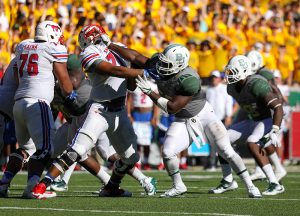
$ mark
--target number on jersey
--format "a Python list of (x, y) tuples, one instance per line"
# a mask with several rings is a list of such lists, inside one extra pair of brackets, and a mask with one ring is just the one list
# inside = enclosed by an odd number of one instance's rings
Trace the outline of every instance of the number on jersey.
[(38, 63), (37, 65), (38, 59), (38, 54), (34, 53), (29, 56), (29, 54), (22, 54), (20, 55), (21, 65), (18, 72), (19, 72), (20, 77), (24, 76), (23, 75), (23, 71), (26, 64), (27, 62), (27, 72), (29, 76), (36, 76), (38, 73)]

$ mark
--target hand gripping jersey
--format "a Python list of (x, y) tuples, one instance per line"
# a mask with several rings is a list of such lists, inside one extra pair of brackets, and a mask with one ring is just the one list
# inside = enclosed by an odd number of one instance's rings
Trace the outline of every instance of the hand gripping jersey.
[(53, 64), (55, 62), (67, 62), (67, 58), (68, 56), (66, 48), (62, 45), (50, 42), (26, 42), (23, 47), (23, 51), (16, 57), (17, 61), (19, 81), (19, 86), (16, 92), (15, 100), (22, 98), (29, 98), (42, 99), (51, 102), (53, 98), (54, 92), (54, 85)]
[(267, 106), (264, 100), (265, 96), (272, 91), (270, 86), (266, 79), (259, 75), (253, 75), (248, 77), (245, 84), (239, 92), (236, 85), (237, 84), (228, 85), (227, 90), (228, 94), (232, 96), (238, 103), (240, 105), (241, 109), (248, 113), (249, 118), (254, 119), (252, 120), (259, 121), (271, 117), (271, 111)]
[[(80, 85), (76, 90), (78, 97), (77, 95), (78, 107), (79, 105), (80, 109), (85, 110), (87, 109), (87, 105), (89, 100), (90, 94), (92, 87), (89, 79), (83, 79), (80, 84)], [(69, 110), (66, 108), (65, 103), (65, 97), (63, 96), (62, 95), (59, 87), (57, 83), (55, 86), (55, 91), (54, 98), (51, 104), (51, 105), (55, 111), (62, 112), (63, 115), (69, 123), (70, 123), (72, 116)]]
[(10, 63), (6, 70), (2, 79), (1, 78), (0, 87), (0, 110), (10, 118), (13, 119), (13, 114), (14, 96), (18, 86), (14, 77), (14, 67), (16, 70), (17, 66), (17, 62), (15, 57)]
[(108, 75), (105, 75), (94, 72), (94, 67), (98, 64), (103, 61), (109, 62), (116, 66), (126, 66), (126, 63), (116, 54), (112, 52), (102, 43), (95, 45), (91, 45), (86, 48), (81, 52), (80, 57), (82, 66), (87, 72), (92, 84), (92, 89), (90, 99), (97, 102), (109, 101), (126, 95), (127, 91), (127, 83), (126, 79), (122, 78), (113, 77)]
[[(153, 107), (153, 101), (145, 94), (139, 89), (141, 88), (136, 88), (133, 92), (132, 94), (133, 98), (133, 106), (134, 108), (138, 107), (142, 107), (149, 108)], [(157, 86), (153, 82), (149, 82), (150, 85), (152, 90), (155, 92), (157, 92)]]
[(188, 96), (193, 96), (192, 100), (185, 106), (182, 110), (175, 114), (175, 117), (184, 118), (190, 118), (198, 114), (203, 108), (206, 102), (205, 94), (201, 92), (201, 81), (199, 76), (191, 67), (187, 67), (171, 78), (167, 80), (161, 80), (157, 81), (158, 90), (161, 96), (170, 99), (177, 95)]

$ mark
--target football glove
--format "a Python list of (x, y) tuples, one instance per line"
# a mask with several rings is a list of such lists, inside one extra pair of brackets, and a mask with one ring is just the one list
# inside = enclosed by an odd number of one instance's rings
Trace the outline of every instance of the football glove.
[(136, 84), (141, 90), (141, 91), (147, 95), (150, 95), (152, 91), (151, 87), (145, 76), (143, 76), (143, 78), (140, 76), (139, 75), (137, 79), (136, 77)]
[(156, 68), (152, 68), (148, 69), (144, 69), (144, 73), (143, 76), (147, 78), (151, 78), (155, 80), (159, 80), (161, 79), (158, 73), (157, 72)]
[(78, 102), (77, 97), (78, 96), (76, 91), (73, 90), (65, 99), (65, 103), (64, 103), (66, 107), (67, 108), (71, 115), (75, 116), (79, 116), (83, 114), (85, 110), (81, 108)]
[[(276, 147), (281, 147), (281, 143), (279, 139), (279, 133), (280, 129), (279, 126), (275, 125), (273, 125), (271, 131), (263, 137), (266, 139), (271, 141), (270, 145), (271, 144), (272, 144)], [(269, 145), (265, 145), (266, 148)]]

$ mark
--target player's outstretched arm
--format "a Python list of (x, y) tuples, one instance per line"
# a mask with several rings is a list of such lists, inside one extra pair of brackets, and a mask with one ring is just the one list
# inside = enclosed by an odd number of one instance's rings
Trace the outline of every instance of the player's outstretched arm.
[(69, 76), (68, 73), (67, 68), (67, 64), (65, 61), (64, 63), (54, 62), (53, 66), (53, 70), (55, 75), (59, 82), (60, 88), (62, 92), (63, 95), (66, 96), (70, 95), (73, 90), (73, 86)]

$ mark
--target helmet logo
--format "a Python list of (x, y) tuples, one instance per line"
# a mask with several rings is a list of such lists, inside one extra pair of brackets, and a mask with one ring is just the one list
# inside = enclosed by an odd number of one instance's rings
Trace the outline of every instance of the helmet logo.
[(49, 26), (53, 29), (54, 32), (60, 32), (61, 31), (59, 26), (54, 25), (50, 24), (48, 24), (44, 27), (48, 28), (46, 27)]
[(182, 54), (181, 53), (177, 53), (175, 54), (176, 56), (176, 63), (177, 61), (179, 65), (180, 64), (184, 63), (184, 59)]
[(244, 59), (239, 59), (238, 61), (241, 67), (245, 70), (249, 67), (248, 66), (247, 62), (244, 61)]

